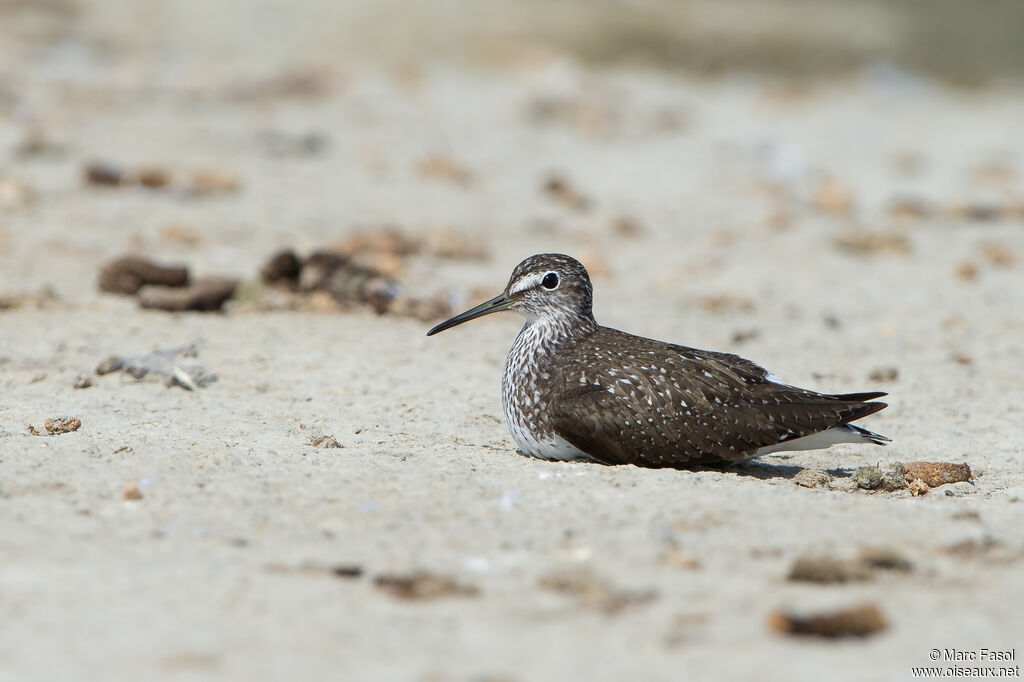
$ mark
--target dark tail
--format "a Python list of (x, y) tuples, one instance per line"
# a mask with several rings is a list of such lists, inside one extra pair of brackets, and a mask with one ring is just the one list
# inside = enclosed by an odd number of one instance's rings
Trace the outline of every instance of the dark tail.
[(829, 396), (835, 399), (848, 402), (863, 402), (876, 399), (888, 395), (886, 392), (864, 392), (862, 393), (836, 394)]
[(852, 429), (862, 436), (866, 440), (877, 445), (885, 445), (892, 441), (892, 439), (885, 436), (851, 424), (845, 424), (846, 428)]
[(892, 440), (884, 435), (875, 433), (849, 423), (875, 413), (886, 408), (889, 404), (882, 402), (865, 402), (888, 395), (884, 392), (865, 392), (863, 393), (839, 394), (829, 396), (834, 399), (849, 404), (841, 410), (842, 424), (857, 432), (867, 440), (878, 445), (884, 445)]

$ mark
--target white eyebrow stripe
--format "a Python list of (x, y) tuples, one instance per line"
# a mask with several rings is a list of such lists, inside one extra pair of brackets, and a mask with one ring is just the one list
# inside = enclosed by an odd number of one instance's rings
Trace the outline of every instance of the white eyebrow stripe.
[(510, 293), (514, 294), (539, 285), (545, 273), (543, 274), (537, 273), (520, 280), (510, 289)]

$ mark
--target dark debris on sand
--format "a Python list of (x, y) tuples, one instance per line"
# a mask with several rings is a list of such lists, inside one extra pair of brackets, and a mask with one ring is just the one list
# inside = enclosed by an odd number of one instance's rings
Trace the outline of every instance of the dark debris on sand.
[(136, 296), (140, 307), (168, 311), (192, 311), (211, 312), (221, 310), (226, 302), (234, 296), (238, 282), (234, 279), (219, 277), (206, 277), (193, 281), (187, 267), (178, 265), (167, 266), (138, 256), (130, 255), (113, 259), (102, 268), (98, 283), (100, 290), (104, 292)]
[[(441, 292), (424, 298), (407, 295), (400, 282), (408, 258), (414, 256), (466, 261), (484, 259), (488, 253), (481, 242), (464, 236), (452, 229), (435, 229), (414, 236), (394, 227), (386, 226), (378, 229), (352, 233), (336, 243), (303, 256), (292, 249), (283, 249), (272, 255), (258, 270), (260, 283), (238, 281), (230, 277), (208, 276), (194, 280), (187, 266), (163, 264), (137, 255), (126, 255), (113, 259), (102, 268), (98, 283), (100, 291), (137, 297), (140, 307), (173, 312), (190, 311), (209, 312), (220, 311), (229, 300), (235, 299), (242, 305), (251, 305), (261, 310), (306, 310), (316, 312), (364, 309), (375, 313), (414, 318), (425, 322), (444, 318), (452, 313), (451, 297)], [(113, 174), (113, 170), (92, 166), (90, 172), (103, 179)], [(148, 184), (159, 184), (155, 171), (144, 176)]]
[(866, 603), (853, 607), (804, 615), (781, 611), (771, 614), (768, 620), (769, 628), (780, 633), (793, 636), (809, 636), (825, 638), (865, 637), (885, 630), (888, 624), (885, 615), (876, 604)]
[(121, 372), (136, 380), (154, 378), (163, 382), (167, 387), (178, 386), (193, 391), (203, 388), (216, 381), (218, 376), (209, 372), (202, 366), (196, 363), (186, 361), (197, 357), (202, 344), (197, 341), (176, 347), (159, 349), (138, 356), (111, 356), (100, 362), (95, 369), (96, 375), (101, 376), (117, 372)]
[[(46, 419), (44, 423), (45, 433), (52, 436), (64, 434), (76, 431), (81, 427), (82, 423), (80, 419), (76, 417), (59, 417)], [(28, 430), (31, 435), (41, 436), (44, 433), (34, 425), (29, 425)]]
[(827, 584), (868, 581), (874, 578), (876, 571), (890, 571), (900, 573), (910, 573), (913, 569), (913, 564), (898, 551), (889, 547), (863, 547), (856, 556), (849, 558), (830, 556), (800, 557), (793, 562), (787, 575), (787, 581)]
[[(368, 309), (380, 315), (388, 314), (428, 321), (443, 318), (453, 311), (447, 296), (439, 295), (425, 299), (406, 296), (397, 278), (341, 250), (318, 250), (304, 258), (289, 249), (274, 254), (259, 270), (264, 283), (291, 295), (275, 304), (271, 297), (257, 296), (257, 304), (262, 307), (309, 308), (318, 309), (321, 303), (315, 294), (326, 294), (336, 307), (341, 310)], [(388, 238), (390, 253), (396, 257), (405, 251), (407, 245)]]
[(657, 595), (655, 591), (648, 589), (635, 590), (616, 587), (587, 569), (562, 569), (543, 575), (538, 582), (540, 588), (573, 597), (579, 606), (596, 610), (609, 615), (618, 613), (628, 607), (653, 601)]
[(384, 574), (374, 577), (374, 585), (384, 592), (396, 598), (409, 601), (428, 600), (451, 597), (475, 597), (480, 593), (476, 586), (461, 583), (450, 577), (435, 574), (425, 571), (418, 571), (406, 574)]

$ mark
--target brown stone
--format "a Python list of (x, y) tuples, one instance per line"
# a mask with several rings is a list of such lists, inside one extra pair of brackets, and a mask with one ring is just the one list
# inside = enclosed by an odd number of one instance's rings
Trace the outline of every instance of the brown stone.
[(190, 286), (179, 288), (156, 287), (150, 286), (143, 288), (138, 295), (139, 305), (144, 308), (171, 311), (219, 311), (225, 302), (233, 296), (238, 283), (237, 280), (217, 277), (211, 277), (198, 280)]
[(887, 621), (881, 610), (875, 604), (867, 603), (852, 608), (842, 609), (805, 616), (782, 612), (776, 612), (769, 617), (768, 624), (771, 629), (788, 635), (807, 636), (816, 636), (825, 638), (864, 637), (884, 630), (887, 626)]
[(101, 271), (98, 284), (101, 291), (131, 295), (137, 293), (144, 285), (158, 285), (166, 287), (182, 287), (189, 283), (189, 273), (187, 267), (179, 266), (164, 266), (138, 256), (123, 256), (108, 263)]
[(49, 434), (54, 435), (58, 435), (76, 431), (81, 427), (81, 423), (80, 419), (73, 417), (50, 418), (44, 422), (44, 427)]
[(965, 463), (960, 464), (945, 462), (935, 462), (919, 461), (905, 463), (905, 478), (909, 482), (919, 479), (931, 488), (937, 487), (945, 484), (966, 481), (970, 481), (973, 477), (969, 465)]

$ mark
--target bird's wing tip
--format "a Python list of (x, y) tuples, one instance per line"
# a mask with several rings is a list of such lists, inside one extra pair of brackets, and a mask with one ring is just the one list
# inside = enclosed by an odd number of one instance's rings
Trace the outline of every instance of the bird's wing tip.
[(874, 444), (883, 446), (892, 442), (892, 438), (882, 435), (852, 424), (846, 424), (847, 427), (857, 432), (863, 439), (871, 442)]

